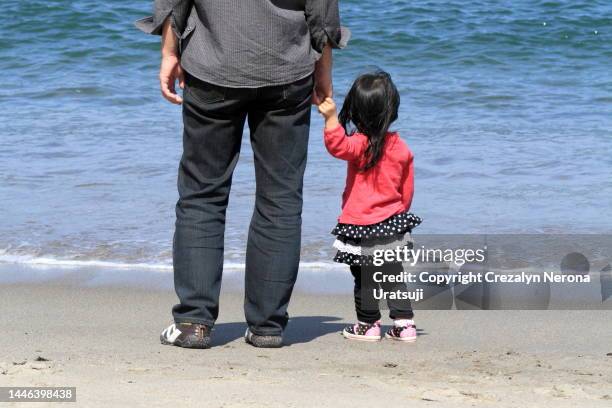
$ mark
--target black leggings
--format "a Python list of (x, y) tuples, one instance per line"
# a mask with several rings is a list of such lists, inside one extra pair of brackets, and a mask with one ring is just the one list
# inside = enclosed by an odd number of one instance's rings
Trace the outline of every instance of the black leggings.
[[(407, 290), (405, 283), (377, 282), (374, 279), (374, 272), (382, 272), (384, 276), (395, 275), (400, 275), (403, 271), (401, 263), (394, 263), (384, 265), (379, 267), (373, 266), (360, 266), (352, 265), (350, 269), (355, 281), (354, 292), (355, 307), (358, 320), (365, 323), (373, 323), (379, 320), (381, 316), (379, 305), (379, 301), (374, 297), (374, 290), (382, 288), (383, 292), (389, 293), (399, 291), (405, 293)], [(387, 304), (390, 311), (389, 315), (391, 319), (412, 319), (414, 315), (412, 309), (410, 299), (391, 299), (387, 298)]]

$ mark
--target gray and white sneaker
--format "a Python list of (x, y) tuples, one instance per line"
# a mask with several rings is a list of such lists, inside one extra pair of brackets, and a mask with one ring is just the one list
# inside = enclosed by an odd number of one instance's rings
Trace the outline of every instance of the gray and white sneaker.
[(172, 345), (185, 348), (204, 349), (210, 348), (211, 336), (211, 328), (208, 326), (200, 324), (184, 323), (174, 323), (162, 331), (160, 338), (161, 343), (165, 345)]
[(264, 336), (255, 334), (251, 332), (248, 327), (245, 333), (245, 341), (255, 347), (262, 348), (278, 348), (282, 347), (282, 336), (278, 335), (274, 336)]

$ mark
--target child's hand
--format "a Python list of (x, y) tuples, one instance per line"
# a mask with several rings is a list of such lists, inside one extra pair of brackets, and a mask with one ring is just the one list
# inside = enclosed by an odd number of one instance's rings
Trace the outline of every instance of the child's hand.
[(331, 97), (326, 97), (321, 103), (318, 107), (319, 112), (323, 115), (325, 119), (327, 119), (332, 116), (337, 116), (336, 106), (334, 101)]
[(340, 124), (339, 123), (337, 113), (336, 105), (333, 99), (327, 96), (318, 106), (319, 111), (325, 119), (325, 125), (326, 129), (332, 129)]

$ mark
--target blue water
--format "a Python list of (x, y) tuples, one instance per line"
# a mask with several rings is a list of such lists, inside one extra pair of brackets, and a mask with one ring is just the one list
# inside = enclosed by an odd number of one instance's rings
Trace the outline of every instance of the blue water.
[[(612, 226), (612, 4), (608, 0), (562, 1), (506, 0), (494, 1), (454, 0), (448, 1), (347, 0), (341, 1), (342, 22), (354, 31), (350, 47), (335, 54), (335, 88), (340, 100), (356, 75), (375, 66), (390, 71), (402, 94), (400, 118), (394, 125), (413, 149), (416, 159), (416, 194), (412, 210), (426, 220), (418, 230), (423, 233), (496, 232), (611, 232)], [(0, 89), (0, 262), (89, 262), (170, 264), (177, 164), (181, 151), (180, 109), (161, 100), (157, 86), (159, 38), (137, 32), (131, 21), (150, 13), (150, 0), (93, 1), (33, 0), (3, 3), (4, 20), (0, 27), (0, 69), (5, 83)], [(331, 256), (329, 232), (338, 213), (345, 169), (344, 164), (329, 157), (322, 146), (321, 119), (314, 113), (305, 191), (303, 262), (328, 262)], [(252, 155), (245, 134), (243, 153), (235, 175), (226, 237), (227, 263), (241, 264), (254, 193)]]

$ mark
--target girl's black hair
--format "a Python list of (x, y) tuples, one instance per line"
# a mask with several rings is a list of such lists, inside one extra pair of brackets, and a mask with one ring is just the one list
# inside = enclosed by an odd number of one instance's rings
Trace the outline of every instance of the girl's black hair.
[(339, 121), (348, 134), (354, 134), (355, 130), (349, 131), (349, 124), (353, 124), (357, 132), (364, 134), (368, 139), (368, 145), (365, 154), (367, 160), (362, 170), (367, 170), (375, 166), (382, 156), (386, 137), (390, 126), (397, 118), (400, 101), (399, 93), (389, 74), (383, 71), (377, 71), (360, 75), (355, 81), (347, 95), (339, 115)]

